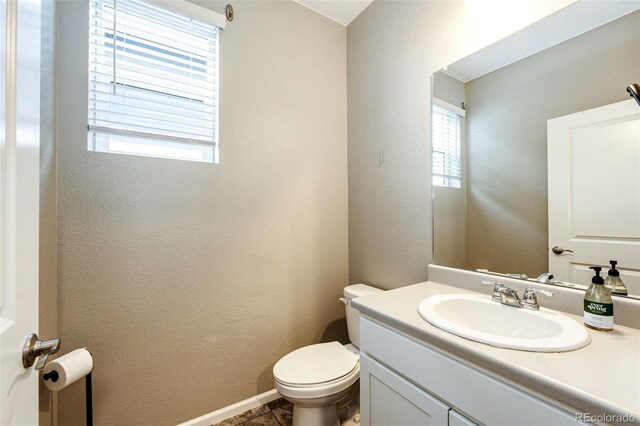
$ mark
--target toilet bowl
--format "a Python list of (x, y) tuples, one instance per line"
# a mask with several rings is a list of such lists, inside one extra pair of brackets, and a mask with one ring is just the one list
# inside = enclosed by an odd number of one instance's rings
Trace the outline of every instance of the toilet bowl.
[(363, 284), (357, 284), (344, 288), (344, 297), (339, 300), (345, 303), (349, 336), (352, 344), (343, 345), (338, 342), (321, 343), (303, 347), (286, 355), (276, 363), (273, 369), (276, 390), (286, 399), (294, 404), (293, 426), (339, 426), (338, 405), (349, 396), (359, 377), (360, 366), (359, 361), (359, 312), (350, 306), (353, 298), (383, 291)]

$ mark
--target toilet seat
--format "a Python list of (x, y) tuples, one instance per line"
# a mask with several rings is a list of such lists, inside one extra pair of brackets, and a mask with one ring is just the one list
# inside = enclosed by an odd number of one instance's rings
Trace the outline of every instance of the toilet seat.
[(337, 380), (352, 373), (359, 361), (358, 355), (347, 349), (338, 342), (331, 342), (306, 346), (290, 353), (278, 361), (273, 368), (274, 377), (281, 383), (291, 386), (305, 386), (321, 384)]
[(304, 347), (290, 353), (277, 362), (273, 370), (277, 390), (284, 395), (300, 398), (315, 398), (333, 394), (348, 388), (359, 379), (359, 356), (352, 350), (347, 349), (338, 342), (317, 344)]
[(338, 379), (328, 382), (312, 385), (298, 386), (285, 384), (275, 379), (275, 388), (283, 397), (287, 398), (308, 399), (306, 400), (321, 398), (340, 393), (351, 387), (359, 378), (360, 369), (358, 364), (351, 373)]

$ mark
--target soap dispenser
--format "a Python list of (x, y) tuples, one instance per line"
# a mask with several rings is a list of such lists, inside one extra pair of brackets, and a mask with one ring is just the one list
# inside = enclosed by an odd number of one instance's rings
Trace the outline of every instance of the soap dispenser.
[(605, 280), (604, 284), (607, 289), (611, 294), (618, 295), (622, 295), (627, 296), (628, 292), (626, 287), (620, 277), (620, 272), (616, 268), (617, 261), (610, 259), (611, 269), (609, 269), (607, 278)]
[(602, 268), (597, 266), (589, 268), (594, 270), (595, 274), (592, 279), (592, 283), (586, 291), (584, 299), (584, 322), (587, 327), (601, 331), (613, 331), (613, 302), (610, 294), (604, 285), (604, 280), (600, 275)]

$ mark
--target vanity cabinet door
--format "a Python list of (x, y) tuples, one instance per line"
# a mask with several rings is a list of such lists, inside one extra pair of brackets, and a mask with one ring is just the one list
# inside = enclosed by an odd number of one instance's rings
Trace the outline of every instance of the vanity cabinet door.
[(449, 412), (449, 426), (477, 426), (479, 425), (463, 416), (459, 413), (453, 410), (452, 410), (450, 411)]
[(395, 426), (399, 425), (408, 426), (443, 426), (448, 424), (449, 416), (449, 407), (429, 394), (375, 361), (364, 354), (361, 354), (360, 364), (361, 414), (361, 421), (363, 426)]

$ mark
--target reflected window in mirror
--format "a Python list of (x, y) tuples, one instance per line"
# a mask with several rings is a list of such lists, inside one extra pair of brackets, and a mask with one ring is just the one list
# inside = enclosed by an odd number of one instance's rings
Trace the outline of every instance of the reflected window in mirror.
[(432, 167), (433, 185), (437, 186), (453, 188), (462, 188), (462, 149), (461, 145), (464, 114), (463, 110), (447, 103), (443, 101), (434, 99), (434, 103), (432, 113), (432, 139), (433, 143), (432, 158)]

